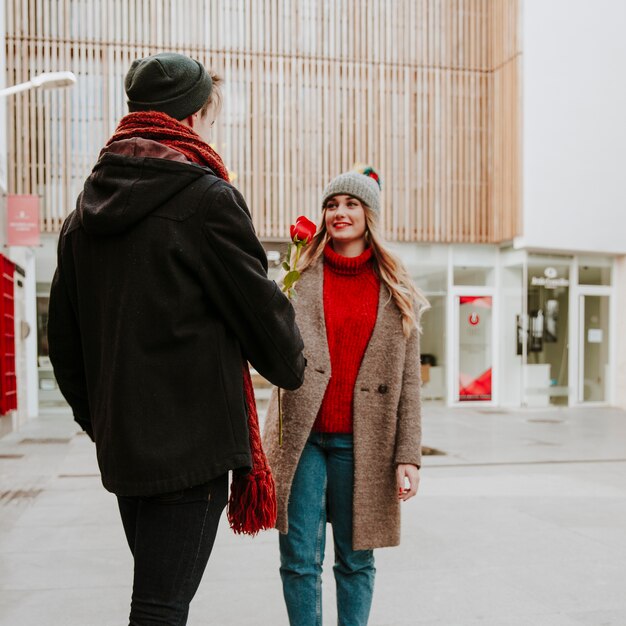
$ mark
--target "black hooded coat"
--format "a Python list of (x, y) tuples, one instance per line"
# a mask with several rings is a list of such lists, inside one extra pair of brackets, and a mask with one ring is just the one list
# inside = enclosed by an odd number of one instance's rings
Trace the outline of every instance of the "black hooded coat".
[(304, 374), (303, 346), (292, 307), (275, 283), (267, 278), (267, 257), (254, 231), (250, 215), (241, 194), (207, 168), (187, 162), (180, 153), (149, 140), (133, 139), (114, 143), (102, 153), (61, 231), (58, 249), (58, 265), (51, 289), (48, 331), (50, 356), (59, 386), (81, 427), (94, 439), (104, 487), (119, 495), (147, 495), (172, 491), (203, 483), (230, 470), (246, 470), (251, 464), (242, 374), (243, 359), (247, 359), (267, 380), (288, 390), (300, 387)]

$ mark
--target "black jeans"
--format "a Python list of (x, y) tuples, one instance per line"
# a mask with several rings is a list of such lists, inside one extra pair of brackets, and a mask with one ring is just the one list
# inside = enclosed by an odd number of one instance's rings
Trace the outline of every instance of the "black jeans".
[(125, 532), (134, 560), (134, 580), (129, 626), (184, 626), (187, 622), (190, 603), (197, 590), (212, 550), (220, 518), (226, 504), (228, 493), (228, 477), (226, 473), (208, 483), (177, 492), (147, 497), (130, 497), (118, 496), (118, 503)]

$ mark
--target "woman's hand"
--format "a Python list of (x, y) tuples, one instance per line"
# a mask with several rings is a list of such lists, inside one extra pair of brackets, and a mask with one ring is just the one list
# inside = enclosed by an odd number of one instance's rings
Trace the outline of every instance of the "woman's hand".
[[(396, 473), (398, 489), (398, 499), (405, 501), (416, 495), (420, 480), (419, 470), (416, 465), (408, 464), (399, 464), (397, 467)], [(405, 479), (408, 479), (409, 487), (406, 487)]]

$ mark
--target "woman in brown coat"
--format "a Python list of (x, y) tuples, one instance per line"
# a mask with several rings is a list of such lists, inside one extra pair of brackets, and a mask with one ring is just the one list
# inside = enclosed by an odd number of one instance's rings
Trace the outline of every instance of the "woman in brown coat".
[(283, 444), (279, 445), (277, 399), (275, 390), (266, 421), (264, 443), (276, 483), (283, 590), (291, 626), (321, 625), (321, 571), (324, 554), (326, 522), (332, 523), (336, 559), (334, 564), (339, 625), (367, 625), (375, 576), (373, 548), (398, 545), (400, 538), (400, 502), (415, 496), (419, 481), (421, 427), (420, 422), (419, 315), (428, 303), (415, 288), (402, 264), (382, 246), (377, 229), (380, 206), (380, 187), (375, 170), (368, 169), (343, 173), (330, 182), (323, 193), (321, 226), (300, 260), (301, 278), (297, 285), (296, 320), (304, 340), (307, 365), (303, 387), (294, 392), (282, 392), (284, 421)]

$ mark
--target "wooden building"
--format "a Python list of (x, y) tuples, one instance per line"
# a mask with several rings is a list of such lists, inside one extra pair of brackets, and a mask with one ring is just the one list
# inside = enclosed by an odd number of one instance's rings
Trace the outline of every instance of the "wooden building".
[(520, 234), (520, 40), (518, 32), (518, 0), (228, 0), (6, 0), (6, 85), (19, 83), (42, 71), (71, 70), (78, 76), (76, 88), (66, 91), (24, 92), (8, 102), (9, 193), (41, 195), (41, 232), (57, 233), (102, 146), (126, 111), (123, 79), (132, 59), (170, 49), (194, 56), (224, 76), (224, 108), (216, 124), (214, 141), (248, 202), (261, 239), (283, 240), (296, 214), (318, 217), (320, 191), (329, 179), (358, 162), (372, 163), (383, 176), (384, 231), (389, 241), (498, 244)]

